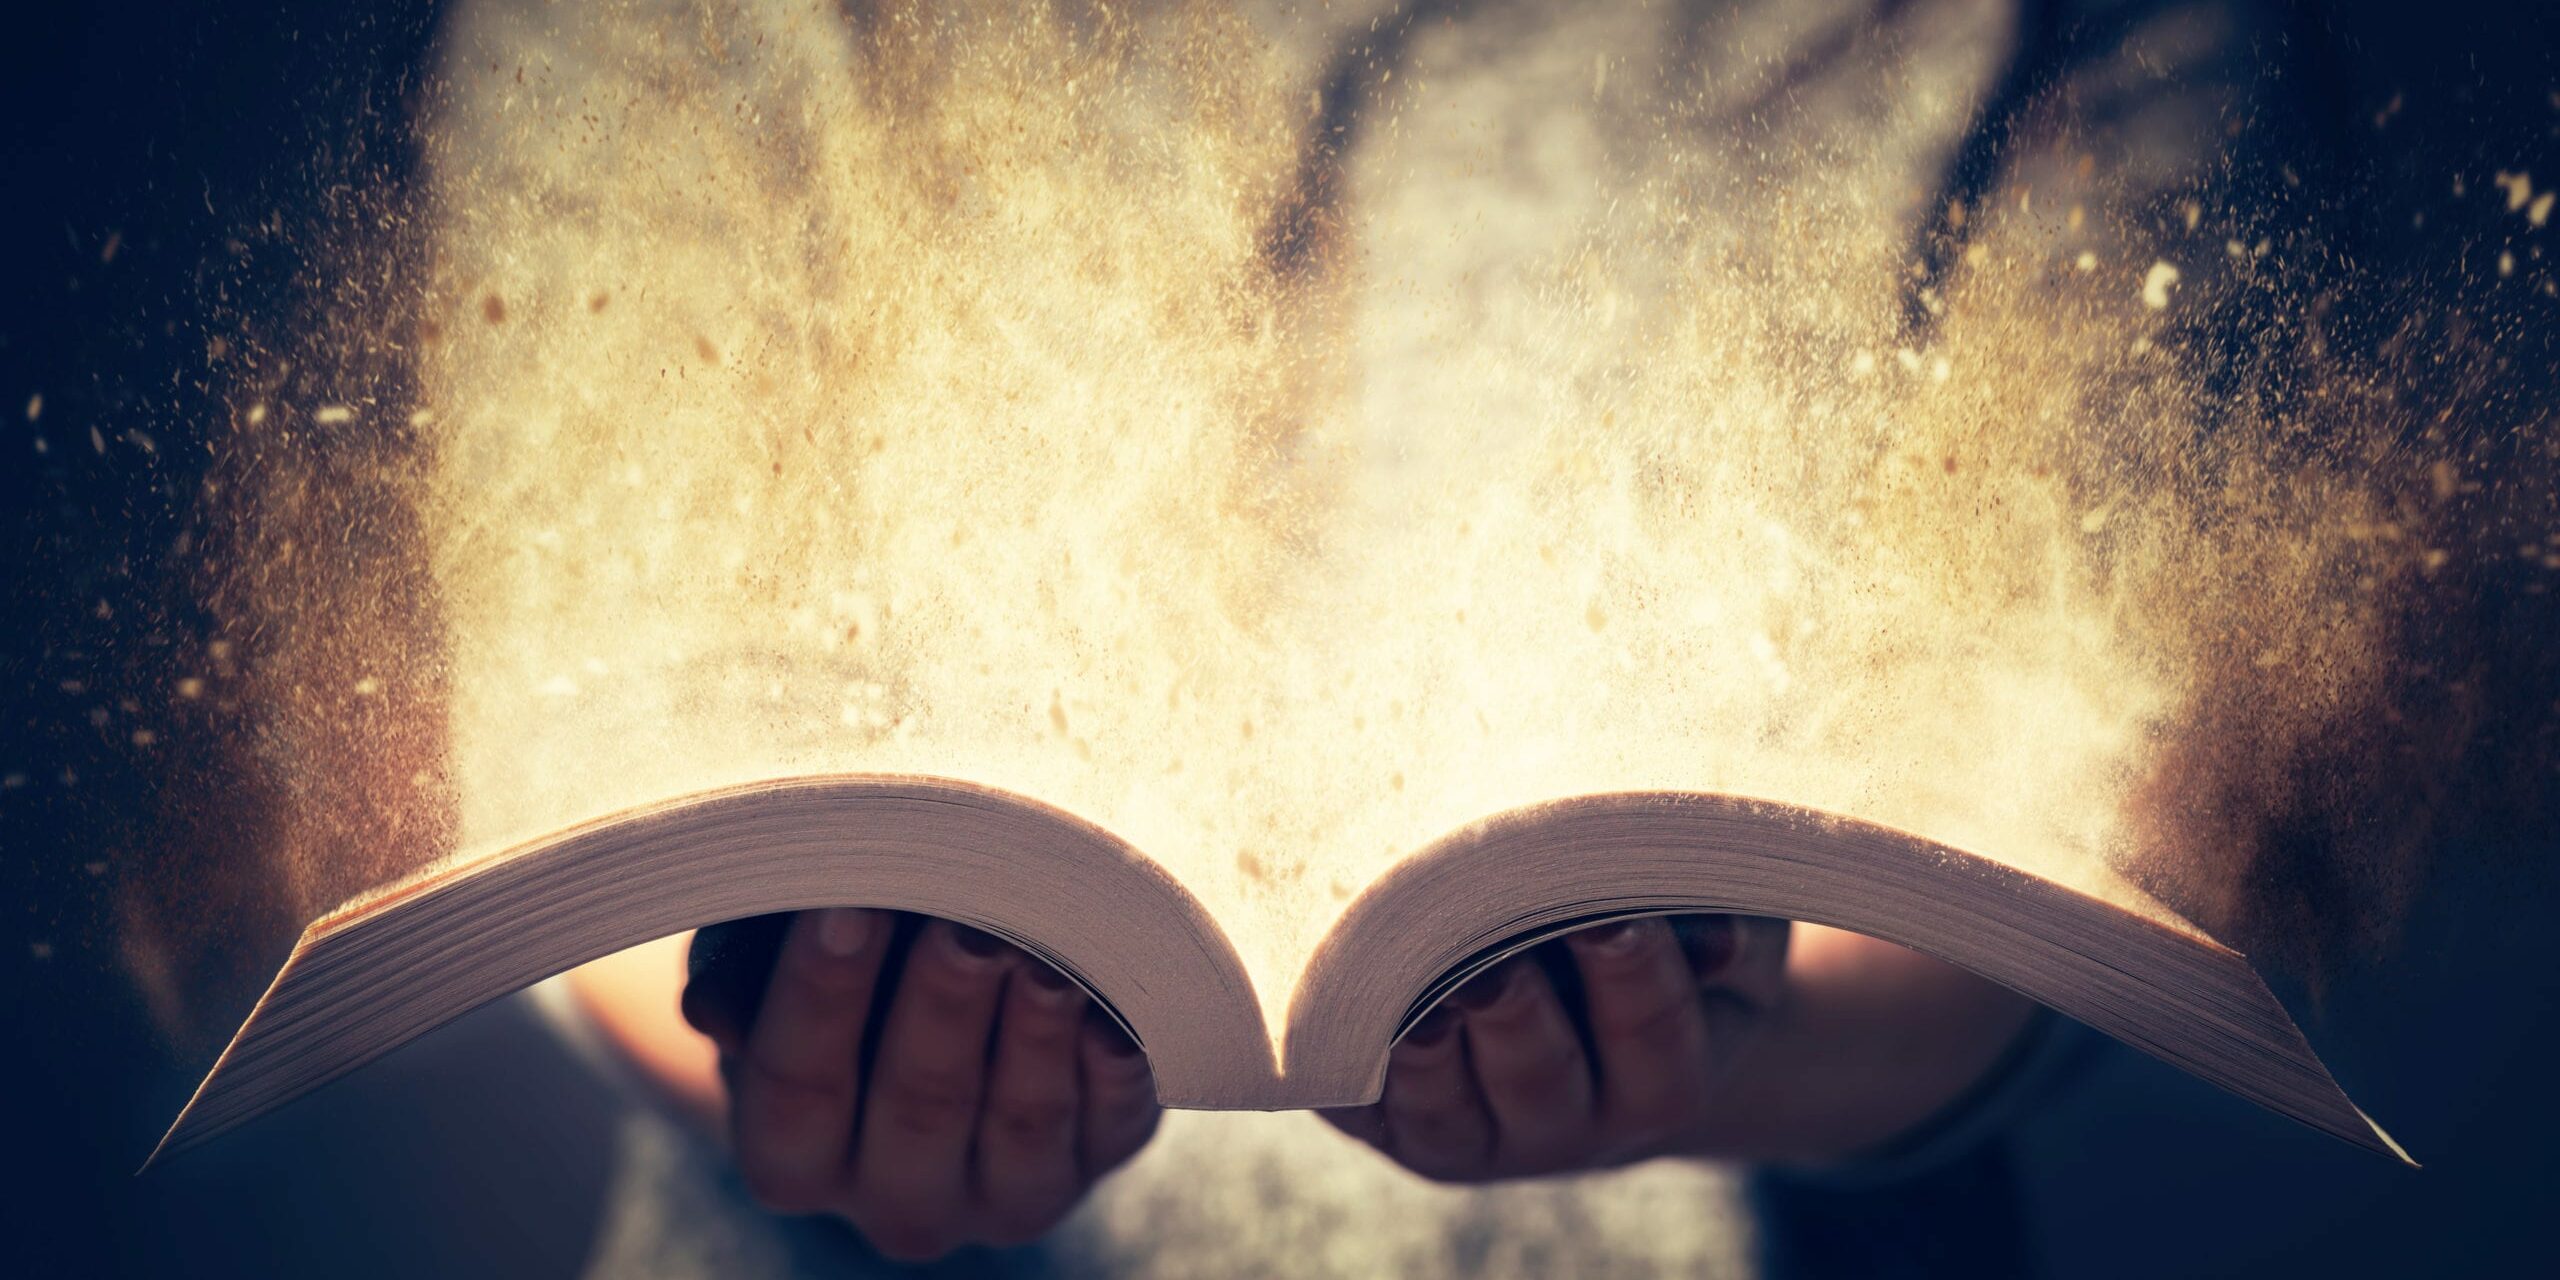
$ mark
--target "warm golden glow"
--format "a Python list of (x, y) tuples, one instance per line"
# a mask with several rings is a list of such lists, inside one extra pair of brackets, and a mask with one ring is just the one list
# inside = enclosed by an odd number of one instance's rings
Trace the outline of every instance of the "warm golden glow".
[[(1476, 28), (1425, 31), (1373, 107), (1316, 269), (1275, 273), (1263, 237), (1296, 178), (1330, 27), (1191, 6), (1073, 21), (1007, 4), (880, 8), (860, 31), (831, 7), (755, 6), (709, 18), (483, 8), (456, 31), (431, 137), (421, 424), (434, 453), (417, 503), (448, 637), (453, 795), (473, 849), (667, 793), (787, 771), (894, 770), (950, 774), (1021, 791), (1090, 816), (1166, 862), (1226, 921), (1272, 1008), (1345, 900), (1414, 845), (1492, 810), (1581, 791), (1637, 787), (1733, 790), (1852, 812), (2085, 883), (2106, 858), (2139, 856), (2134, 799), (2208, 699), (2242, 697), (2273, 734), (2317, 725), (2362, 680), (2401, 555), (2356, 478), (2274, 451), (2272, 423), (2202, 425), (2195, 363), (2170, 337), (2205, 305), (2218, 233), (2106, 206), (2107, 174), (2026, 175), (1983, 210), (1926, 342), (1901, 337), (1903, 286), (1921, 199), (1991, 68), (1953, 31), (1868, 102), (1832, 103), (1786, 142), (1689, 119), (1728, 105), (1721, 80), (1656, 101), (1646, 17), (1520, 13), (1505, 56), (1485, 55)], [(1500, 94), (1551, 102), (1523, 118)]]

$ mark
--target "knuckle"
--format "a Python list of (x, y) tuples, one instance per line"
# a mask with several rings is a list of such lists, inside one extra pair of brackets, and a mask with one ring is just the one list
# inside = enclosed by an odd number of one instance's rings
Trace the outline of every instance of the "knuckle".
[(1074, 1100), (1063, 1096), (1041, 1096), (1009, 1099), (992, 1105), (986, 1122), (987, 1135), (999, 1145), (1013, 1149), (1036, 1149), (1055, 1145), (1072, 1128), (1077, 1110)]
[(752, 1095), (756, 1112), (786, 1127), (842, 1109), (850, 1101), (854, 1084), (851, 1070), (823, 1073), (797, 1069), (774, 1061), (768, 1056), (751, 1053), (741, 1060), (741, 1093)]
[(1582, 1069), (1582, 1055), (1578, 1043), (1562, 1037), (1541, 1035), (1521, 1037), (1508, 1054), (1480, 1056), (1477, 1063), (1478, 1074), (1511, 1090), (1544, 1094), (1568, 1086)]
[(872, 1100), (879, 1121), (909, 1134), (940, 1135), (964, 1129), (974, 1117), (980, 1102), (975, 1082), (952, 1073), (928, 1071), (885, 1072), (876, 1084)]
[(1593, 1013), (1594, 1034), (1608, 1043), (1650, 1053), (1685, 1051), (1693, 1043), (1701, 1015), (1694, 990), (1652, 984), (1642, 991), (1629, 991), (1623, 1000), (1607, 1002)]

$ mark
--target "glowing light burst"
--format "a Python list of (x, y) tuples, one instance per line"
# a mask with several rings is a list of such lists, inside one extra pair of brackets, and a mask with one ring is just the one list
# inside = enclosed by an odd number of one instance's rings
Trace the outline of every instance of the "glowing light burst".
[[(2123, 222), (2013, 199), (1980, 211), (1927, 343), (1900, 336), (1909, 227), (1982, 65), (1928, 58), (1874, 112), (1843, 111), (1781, 155), (1630, 100), (1645, 42), (1624, 16), (1551, 16), (1521, 65), (1487, 64), (1463, 33), (1419, 35), (1407, 72), (1379, 87), (1317, 270), (1274, 271), (1264, 234), (1297, 177), (1311, 116), (1308, 32), (1282, 32), (1206, 7), (1076, 19), (1004, 5), (884, 8), (866, 25), (776, 5), (705, 17), (483, 13), (456, 37), (430, 137), (429, 316), (420, 374), (432, 465), (416, 499), (448, 637), (453, 798), (470, 848), (671, 792), (780, 772), (875, 769), (949, 773), (1023, 791), (1090, 816), (1162, 859), (1226, 921), (1274, 1008), (1339, 905), (1410, 847), (1483, 813), (1550, 796), (1633, 786), (1734, 790), (1849, 811), (2087, 883), (2109, 857), (2140, 856), (2135, 798), (2206, 699), (2246, 697), (2268, 723), (2314, 725), (2365, 676), (2395, 570), (2375, 568), (2375, 502), (2338, 470), (2273, 457), (2265, 430), (2203, 430), (2197, 380), (2164, 336), (2211, 287)], [(1525, 136), (1484, 126), (1490, 92), (1536, 93), (1544, 76), (1559, 106)], [(2232, 687), (2235, 636), (2256, 684)]]

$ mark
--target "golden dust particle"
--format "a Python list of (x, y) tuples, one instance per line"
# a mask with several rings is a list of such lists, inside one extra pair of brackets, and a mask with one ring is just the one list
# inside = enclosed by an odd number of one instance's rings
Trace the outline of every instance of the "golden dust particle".
[(2140, 293), (2143, 304), (2151, 310), (2166, 310), (2170, 301), (2169, 291), (2180, 281), (2181, 273), (2177, 267), (2164, 260), (2156, 260), (2147, 271)]
[(432, 784), (433, 779), (431, 774), (425, 769), (420, 769), (413, 771), (409, 781), (413, 787), (424, 788)]
[(233, 645), (229, 640), (217, 639), (210, 642), (208, 646), (208, 654), (218, 661), (227, 660), (233, 652)]
[(2084, 250), (2078, 254), (2075, 263), (2076, 269), (2084, 273), (2093, 272), (2098, 265), (2097, 255), (2092, 251)]
[(2431, 465), (2430, 474), (2431, 488), (2436, 501), (2443, 502), (2453, 497), (2459, 489), (2459, 476), (2456, 466), (2449, 460), (2437, 460)]
[(1392, 790), (1400, 792), (1404, 790), (1406, 783), (1405, 776), (1398, 770), (1390, 774), (1389, 783)]
[(1251, 740), (1255, 732), (1255, 727), (1252, 719), (1244, 719), (1240, 725), (1240, 732), (1242, 739)]
[(1607, 623), (1607, 616), (1598, 599), (1591, 600), (1586, 609), (1584, 620), (1588, 628), (1595, 633), (1603, 631)]
[(25, 420), (32, 423), (40, 419), (44, 406), (44, 400), (41, 393), (36, 393), (31, 395), (26, 404), (25, 411)]
[(694, 349), (699, 358), (706, 363), (717, 363), (719, 356), (718, 348), (705, 336), (697, 335), (694, 339)]
[(1960, 230), (1965, 227), (1970, 213), (1962, 200), (1949, 201), (1946, 211), (1946, 222), (1949, 229)]
[(2546, 225), (2553, 210), (2555, 199), (2560, 193), (2547, 191), (2532, 201), (2526, 212), (2530, 225), (2537, 228)]
[(423, 428), (433, 424), (435, 418), (434, 411), (424, 408), (412, 411), (407, 420), (408, 425), (412, 428)]
[(1266, 881), (1266, 871), (1262, 860), (1249, 850), (1239, 850), (1236, 861), (1238, 869), (1249, 882), (1262, 883)]
[(1069, 730), (1069, 721), (1063, 705), (1061, 692), (1053, 690), (1053, 698), (1048, 710), (1048, 719), (1053, 730), (1060, 735), (1066, 735)]
[(204, 693), (204, 681), (197, 677), (184, 677), (175, 682), (174, 691), (177, 697), (187, 700), (199, 699)]
[(369, 697), (380, 693), (383, 687), (382, 682), (375, 676), (365, 676), (355, 681), (352, 686), (352, 691), (359, 697)]
[(344, 405), (330, 405), (319, 408), (314, 415), (314, 420), (317, 424), (326, 426), (343, 425), (352, 421), (355, 415), (352, 407)]
[(1873, 352), (1862, 350), (1852, 356), (1849, 367), (1852, 377), (1863, 379), (1872, 376), (1877, 368), (1877, 361)]
[(245, 424), (251, 427), (256, 427), (262, 425), (268, 416), (268, 407), (263, 403), (254, 403), (249, 407), (244, 416)]
[(609, 304), (610, 298), (608, 292), (599, 291), (591, 295), (588, 301), (588, 310), (592, 313), (600, 313), (606, 309)]
[(2512, 251), (2502, 251), (2497, 260), (2497, 267), (2498, 273), (2501, 278), (2513, 277), (2516, 265), (2516, 260)]
[(2096, 535), (2103, 531), (2111, 514), (2107, 508), (2101, 507), (2092, 510), (2083, 515), (2079, 522), (2079, 529), (2085, 535)]
[(135, 746), (142, 747), (150, 747), (156, 743), (158, 736), (154, 730), (147, 728), (136, 728), (130, 735), (130, 739)]
[(88, 432), (89, 439), (95, 453), (102, 455), (106, 452), (105, 439), (97, 427), (91, 426)]
[(2202, 212), (2199, 202), (2190, 200), (2182, 203), (2181, 209), (2184, 229), (2190, 232), (2197, 230), (2200, 224)]
[(2081, 230), (2085, 222), (2086, 212), (2082, 205), (2075, 204), (2069, 209), (2065, 220), (2067, 229), (2074, 232)]
[(2442, 549), (2429, 548), (2421, 554), (2421, 564), (2426, 571), (2433, 572), (2441, 569), (2450, 561), (2450, 553)]
[(2506, 196), (2506, 209), (2511, 212), (2523, 210), (2532, 197), (2530, 173), (2499, 171), (2493, 178), (2493, 183), (2503, 189)]
[(99, 260), (102, 265), (112, 264), (118, 255), (122, 244), (122, 235), (120, 230), (111, 230), (106, 236), (101, 246)]
[(481, 315), (488, 324), (495, 326), (504, 323), (507, 317), (507, 308), (505, 302), (498, 294), (492, 292), (484, 295), (481, 304)]

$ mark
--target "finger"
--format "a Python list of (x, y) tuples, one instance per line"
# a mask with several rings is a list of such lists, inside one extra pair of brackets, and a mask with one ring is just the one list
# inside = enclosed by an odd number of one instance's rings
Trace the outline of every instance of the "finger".
[(1531, 957), (1521, 955), (1468, 983), (1451, 997), (1463, 1017), (1468, 1057), (1494, 1126), (1495, 1147), (1501, 1164), (1511, 1171), (1552, 1168), (1589, 1144), (1594, 1118), (1594, 1088), (1583, 1045), (1550, 980)]
[(1706, 1082), (1710, 1048), (1708, 1026), (1696, 978), (1670, 925), (1659, 919), (1634, 919), (1606, 924), (1569, 935), (1567, 943), (1580, 975), (1595, 1070), (1601, 1131), (1612, 1139), (1640, 1143), (1661, 1138), (1689, 1114)]
[(892, 929), (884, 914), (855, 908), (802, 912), (790, 924), (736, 1069), (731, 1129), (741, 1176), (759, 1199), (780, 1212), (809, 1212), (825, 1207), (839, 1188), (858, 1105), (858, 1061), (873, 992)]
[(785, 934), (795, 915), (784, 913), (714, 924), (697, 931), (687, 953), (687, 979), (678, 1007), (688, 1023), (711, 1040), (724, 1057), (733, 1057), (743, 1050), (747, 1032), (772, 973)]
[(1078, 1049), (1086, 999), (1071, 981), (1046, 963), (1027, 959), (1016, 964), (1003, 995), (986, 1103), (979, 1122), (974, 1164), (977, 1199), (991, 1243), (1021, 1244), (1043, 1233), (1073, 1206), (1081, 1187), (1077, 1126), (1082, 1103)]
[(945, 920), (933, 920), (917, 936), (890, 1002), (866, 1092), (854, 1166), (854, 1197), (847, 1212), (876, 1248), (896, 1259), (936, 1257), (957, 1244), (967, 1203), (968, 1156), (982, 1099), (991, 1035), (1003, 982), (1017, 953), (992, 935)]
[(1680, 946), (1699, 988), (1710, 996), (1709, 1004), (1740, 1004), (1745, 1009), (1770, 1009), (1787, 986), (1787, 943), (1795, 930), (1785, 919), (1768, 919), (1764, 916), (1684, 916), (1676, 923)]
[(1079, 1039), (1078, 1057), (1085, 1101), (1079, 1126), (1081, 1174), (1088, 1183), (1099, 1178), (1132, 1157), (1153, 1136), (1161, 1115), (1150, 1066), (1141, 1046), (1109, 1015), (1089, 1005)]
[(1494, 1125), (1467, 1062), (1467, 1046), (1459, 1013), (1437, 1006), (1412, 1027), (1390, 1052), (1385, 1087), (1379, 1107), (1384, 1121), (1384, 1148), (1390, 1156), (1422, 1176), (1451, 1181), (1475, 1180), (1490, 1175), (1494, 1146)]

